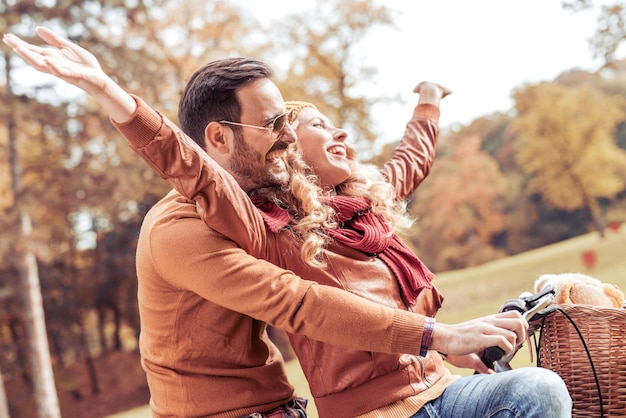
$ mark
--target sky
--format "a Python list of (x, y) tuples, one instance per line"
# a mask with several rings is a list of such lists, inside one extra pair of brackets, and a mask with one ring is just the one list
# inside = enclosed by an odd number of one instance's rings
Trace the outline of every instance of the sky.
[[(442, 101), (440, 124), (442, 128), (468, 124), (476, 118), (496, 112), (508, 112), (513, 106), (511, 95), (514, 89), (525, 84), (552, 80), (564, 71), (576, 68), (593, 71), (599, 64), (593, 60), (588, 41), (595, 31), (597, 12), (572, 13), (562, 9), (560, 0), (387, 0), (383, 3), (396, 12), (396, 29), (376, 29), (355, 51), (368, 63), (374, 65), (380, 71), (368, 88), (389, 95), (400, 94), (404, 103), (375, 107), (373, 117), (383, 134), (383, 142), (400, 138), (418, 97), (412, 91), (419, 81), (426, 80), (444, 84), (453, 90), (453, 94)], [(314, 0), (240, 0), (241, 4), (260, 19), (275, 17), (281, 13), (304, 11), (313, 7)]]

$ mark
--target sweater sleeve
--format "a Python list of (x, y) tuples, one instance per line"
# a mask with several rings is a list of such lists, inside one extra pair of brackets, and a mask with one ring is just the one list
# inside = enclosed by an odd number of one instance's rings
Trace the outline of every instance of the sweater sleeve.
[(188, 199), (196, 202), (196, 207), (206, 225), (236, 242), (247, 252), (256, 257), (266, 258), (270, 256), (267, 241), (267, 233), (263, 219), (247, 195), (232, 176), (211, 158), (198, 144), (183, 133), (177, 126), (137, 97), (133, 96), (138, 105), (135, 115), (124, 124), (112, 123), (126, 138), (131, 148), (145, 160), (163, 179), (167, 181), (180, 193)]
[[(198, 216), (192, 203), (189, 208), (171, 212), (168, 219), (161, 220), (150, 228), (148, 238), (150, 255), (141, 257), (142, 263), (149, 263), (153, 266), (139, 265), (141, 269), (154, 268), (162, 278), (177, 288), (188, 290), (215, 304), (268, 323), (291, 333), (301, 333), (313, 339), (348, 348), (379, 352), (419, 354), (421, 337), (424, 325), (424, 317), (404, 310), (389, 308), (334, 287), (321, 285), (301, 278), (290, 271), (282, 269), (266, 261), (252, 257), (234, 243), (206, 227)], [(170, 300), (161, 303), (177, 303)], [(197, 321), (198, 317), (186, 320)], [(160, 302), (156, 301), (152, 304), (158, 306)]]
[(440, 111), (437, 106), (430, 104), (420, 104), (415, 108), (412, 118), (407, 124), (404, 135), (399, 145), (394, 151), (391, 159), (385, 163), (381, 170), (383, 174), (391, 184), (395, 187), (397, 198), (402, 201), (412, 194), (422, 181), (428, 176), (435, 157), (435, 149), (439, 133), (438, 123)]

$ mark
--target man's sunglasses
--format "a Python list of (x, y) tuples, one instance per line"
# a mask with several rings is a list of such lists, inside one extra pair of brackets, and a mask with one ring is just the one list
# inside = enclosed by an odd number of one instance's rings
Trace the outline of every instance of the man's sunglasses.
[(227, 124), (244, 127), (259, 129), (268, 131), (272, 132), (277, 135), (276, 140), (280, 138), (283, 133), (284, 129), (286, 123), (292, 124), (295, 120), (292, 120), (293, 116), (293, 109), (278, 116), (272, 120), (265, 126), (259, 126), (240, 123), (224, 120), (219, 121), (220, 124)]

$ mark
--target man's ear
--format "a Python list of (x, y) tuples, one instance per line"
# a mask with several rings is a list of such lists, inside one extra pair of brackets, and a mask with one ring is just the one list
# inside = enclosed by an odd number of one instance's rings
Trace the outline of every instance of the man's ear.
[(207, 125), (204, 132), (207, 151), (212, 150), (220, 154), (227, 154), (231, 151), (233, 140), (233, 131), (215, 120)]

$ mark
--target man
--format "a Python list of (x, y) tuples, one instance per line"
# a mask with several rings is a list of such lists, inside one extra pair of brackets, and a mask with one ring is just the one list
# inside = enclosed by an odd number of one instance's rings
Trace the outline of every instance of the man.
[[(143, 224), (138, 247), (137, 264), (142, 332), (140, 339), (142, 363), (148, 377), (153, 416), (218, 416), (229, 417), (262, 414), (276, 416), (305, 416), (304, 403), (298, 399), (286, 378), (281, 356), (264, 331), (268, 322), (291, 333), (301, 333), (324, 342), (371, 351), (420, 354), (420, 345), (451, 354), (466, 354), (496, 344), (509, 354), (525, 338), (527, 325), (516, 311), (455, 325), (425, 324), (424, 317), (402, 310), (386, 308), (343, 291), (304, 280), (267, 262), (253, 258), (219, 233), (205, 226), (193, 202), (172, 191), (150, 211)], [(211, 156), (239, 182), (237, 189), (225, 187), (220, 193), (240, 194), (242, 189), (248, 192), (264, 186), (281, 184), (288, 179), (281, 157), (287, 145), (295, 140), (280, 92), (270, 80), (271, 72), (262, 62), (246, 59), (232, 59), (210, 63), (195, 74), (190, 83), (208, 83), (211, 88), (187, 89), (182, 101), (197, 101), (204, 117), (181, 115), (181, 122), (196, 141), (211, 137)], [(39, 36), (57, 49), (43, 49), (26, 43), (11, 35), (5, 35), (4, 41), (36, 69), (53, 74), (85, 90), (102, 105), (122, 132), (151, 117), (139, 100), (130, 96), (103, 74), (95, 58), (86, 51), (43, 28), (37, 28)], [(467, 330), (478, 326), (484, 335), (476, 340), (461, 338), (474, 334)], [(146, 133), (145, 146), (158, 146), (159, 138)], [(212, 98), (196, 96), (196, 92), (217, 94)], [(141, 146), (141, 132), (134, 144)], [(160, 167), (168, 167), (168, 161), (162, 161)]]

